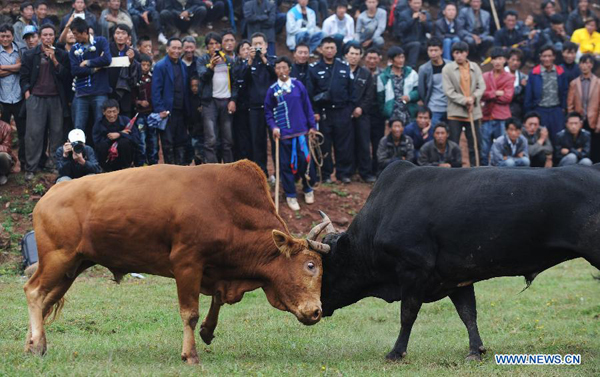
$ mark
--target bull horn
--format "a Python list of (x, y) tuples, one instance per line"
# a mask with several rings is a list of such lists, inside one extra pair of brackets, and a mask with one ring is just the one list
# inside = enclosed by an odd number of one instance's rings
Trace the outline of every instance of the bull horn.
[(323, 222), (319, 224), (312, 228), (307, 237), (307, 239), (311, 240), (316, 241), (317, 238), (321, 233), (330, 223), (329, 221), (323, 221)]
[(327, 254), (330, 250), (330, 246), (326, 244), (322, 243), (309, 239), (307, 239), (307, 241), (309, 248), (316, 252), (323, 254)]
[(325, 230), (327, 234), (333, 233), (337, 233), (337, 231), (334, 226), (333, 226), (331, 221), (329, 218), (323, 211), (319, 211), (319, 212), (325, 223), (328, 223), (328, 225)]

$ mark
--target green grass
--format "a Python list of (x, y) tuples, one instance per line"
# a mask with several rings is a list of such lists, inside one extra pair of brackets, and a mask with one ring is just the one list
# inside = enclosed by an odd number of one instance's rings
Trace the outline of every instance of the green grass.
[[(527, 291), (519, 293), (525, 284), (522, 278), (502, 278), (476, 284), (480, 331), (488, 352), (481, 363), (464, 361), (468, 348), (466, 330), (448, 299), (424, 306), (414, 327), (407, 358), (402, 363), (388, 363), (383, 360), (397, 337), (399, 326), (399, 303), (388, 304), (380, 300), (367, 299), (337, 312), (313, 327), (304, 327), (290, 314), (270, 308), (262, 291), (248, 292), (241, 303), (223, 308), (213, 344), (209, 347), (199, 342), (200, 366), (187, 366), (180, 359), (182, 329), (173, 280), (154, 277), (139, 281), (128, 277), (119, 286), (103, 277), (81, 277), (69, 291), (62, 316), (47, 328), (48, 354), (42, 358), (23, 354), (23, 345), (27, 324), (27, 309), (22, 289), (23, 279), (12, 276), (0, 277), (0, 376), (31, 375), (65, 376), (82, 375), (114, 375), (135, 376), (158, 375), (291, 375), (295, 376), (340, 375), (480, 376), (495, 375), (515, 375), (558, 376), (569, 375), (600, 376), (600, 282), (591, 277), (599, 272), (585, 261), (579, 260), (563, 264), (541, 274)], [(582, 354), (582, 366), (497, 366), (492, 356), (499, 353)], [(202, 296), (200, 311), (206, 314), (209, 299)]]

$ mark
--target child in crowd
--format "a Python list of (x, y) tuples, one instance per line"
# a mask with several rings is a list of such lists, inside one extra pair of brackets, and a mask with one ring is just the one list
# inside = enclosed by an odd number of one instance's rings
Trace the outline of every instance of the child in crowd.
[(152, 60), (150, 56), (142, 53), (141, 58), (141, 73), (140, 78), (136, 84), (134, 96), (135, 95), (136, 110), (138, 114), (137, 125), (140, 136), (140, 151), (137, 153), (135, 161), (136, 166), (143, 166), (145, 162), (149, 165), (158, 164), (158, 141), (156, 128), (148, 127), (148, 117), (152, 111), (152, 98), (151, 94), (152, 80)]
[(194, 159), (195, 165), (201, 164), (204, 160), (203, 148), (204, 144), (203, 128), (201, 99), (199, 92), (200, 81), (198, 77), (195, 76), (190, 79), (190, 88), (191, 92), (190, 105), (190, 113), (189, 130), (192, 140), (192, 145), (194, 149)]

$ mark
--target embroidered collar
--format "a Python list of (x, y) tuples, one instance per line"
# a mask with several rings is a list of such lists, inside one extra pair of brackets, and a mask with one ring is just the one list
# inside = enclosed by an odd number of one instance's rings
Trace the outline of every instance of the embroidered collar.
[(75, 48), (74, 55), (76, 56), (82, 59), (82, 58), (86, 51), (95, 52), (96, 50), (96, 42), (93, 36), (90, 36), (89, 40), (89, 44), (87, 44), (83, 45), (79, 43), (75, 43), (73, 46), (74, 50)]

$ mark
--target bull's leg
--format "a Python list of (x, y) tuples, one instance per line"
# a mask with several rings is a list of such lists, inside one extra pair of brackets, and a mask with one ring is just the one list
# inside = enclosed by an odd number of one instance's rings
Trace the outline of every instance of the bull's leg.
[(469, 339), (469, 347), (470, 351), (467, 357), (468, 360), (481, 360), (481, 355), (486, 352), (484, 347), (478, 330), (477, 321), (476, 299), (473, 285), (462, 287), (449, 296), (453, 303), (461, 319), (467, 328)]
[(403, 296), (401, 303), (401, 328), (399, 336), (391, 352), (387, 354), (386, 359), (394, 361), (398, 360), (406, 356), (407, 346), (412, 328), (423, 302), (421, 299), (414, 296)]
[(26, 340), (25, 351), (35, 354), (42, 355), (46, 352), (46, 340), (44, 328), (44, 320), (51, 310), (53, 305), (59, 302), (74, 280), (66, 277), (66, 273), (73, 266), (74, 262), (73, 258), (65, 257), (66, 253), (58, 251), (48, 256), (39, 264), (37, 270), (24, 286), (24, 291), (27, 299), (29, 316), (29, 328)]
[(218, 292), (212, 299), (211, 305), (208, 313), (205, 319), (201, 324), (200, 335), (203, 341), (208, 345), (210, 345), (214, 336), (214, 331), (217, 325), (219, 312), (223, 304), (217, 296)]
[(177, 286), (180, 309), (180, 313), (184, 327), (184, 333), (181, 358), (189, 364), (198, 364), (199, 360), (196, 348), (194, 333), (199, 317), (199, 299), (202, 274), (202, 266), (192, 265), (189, 267), (175, 271), (175, 277)]

